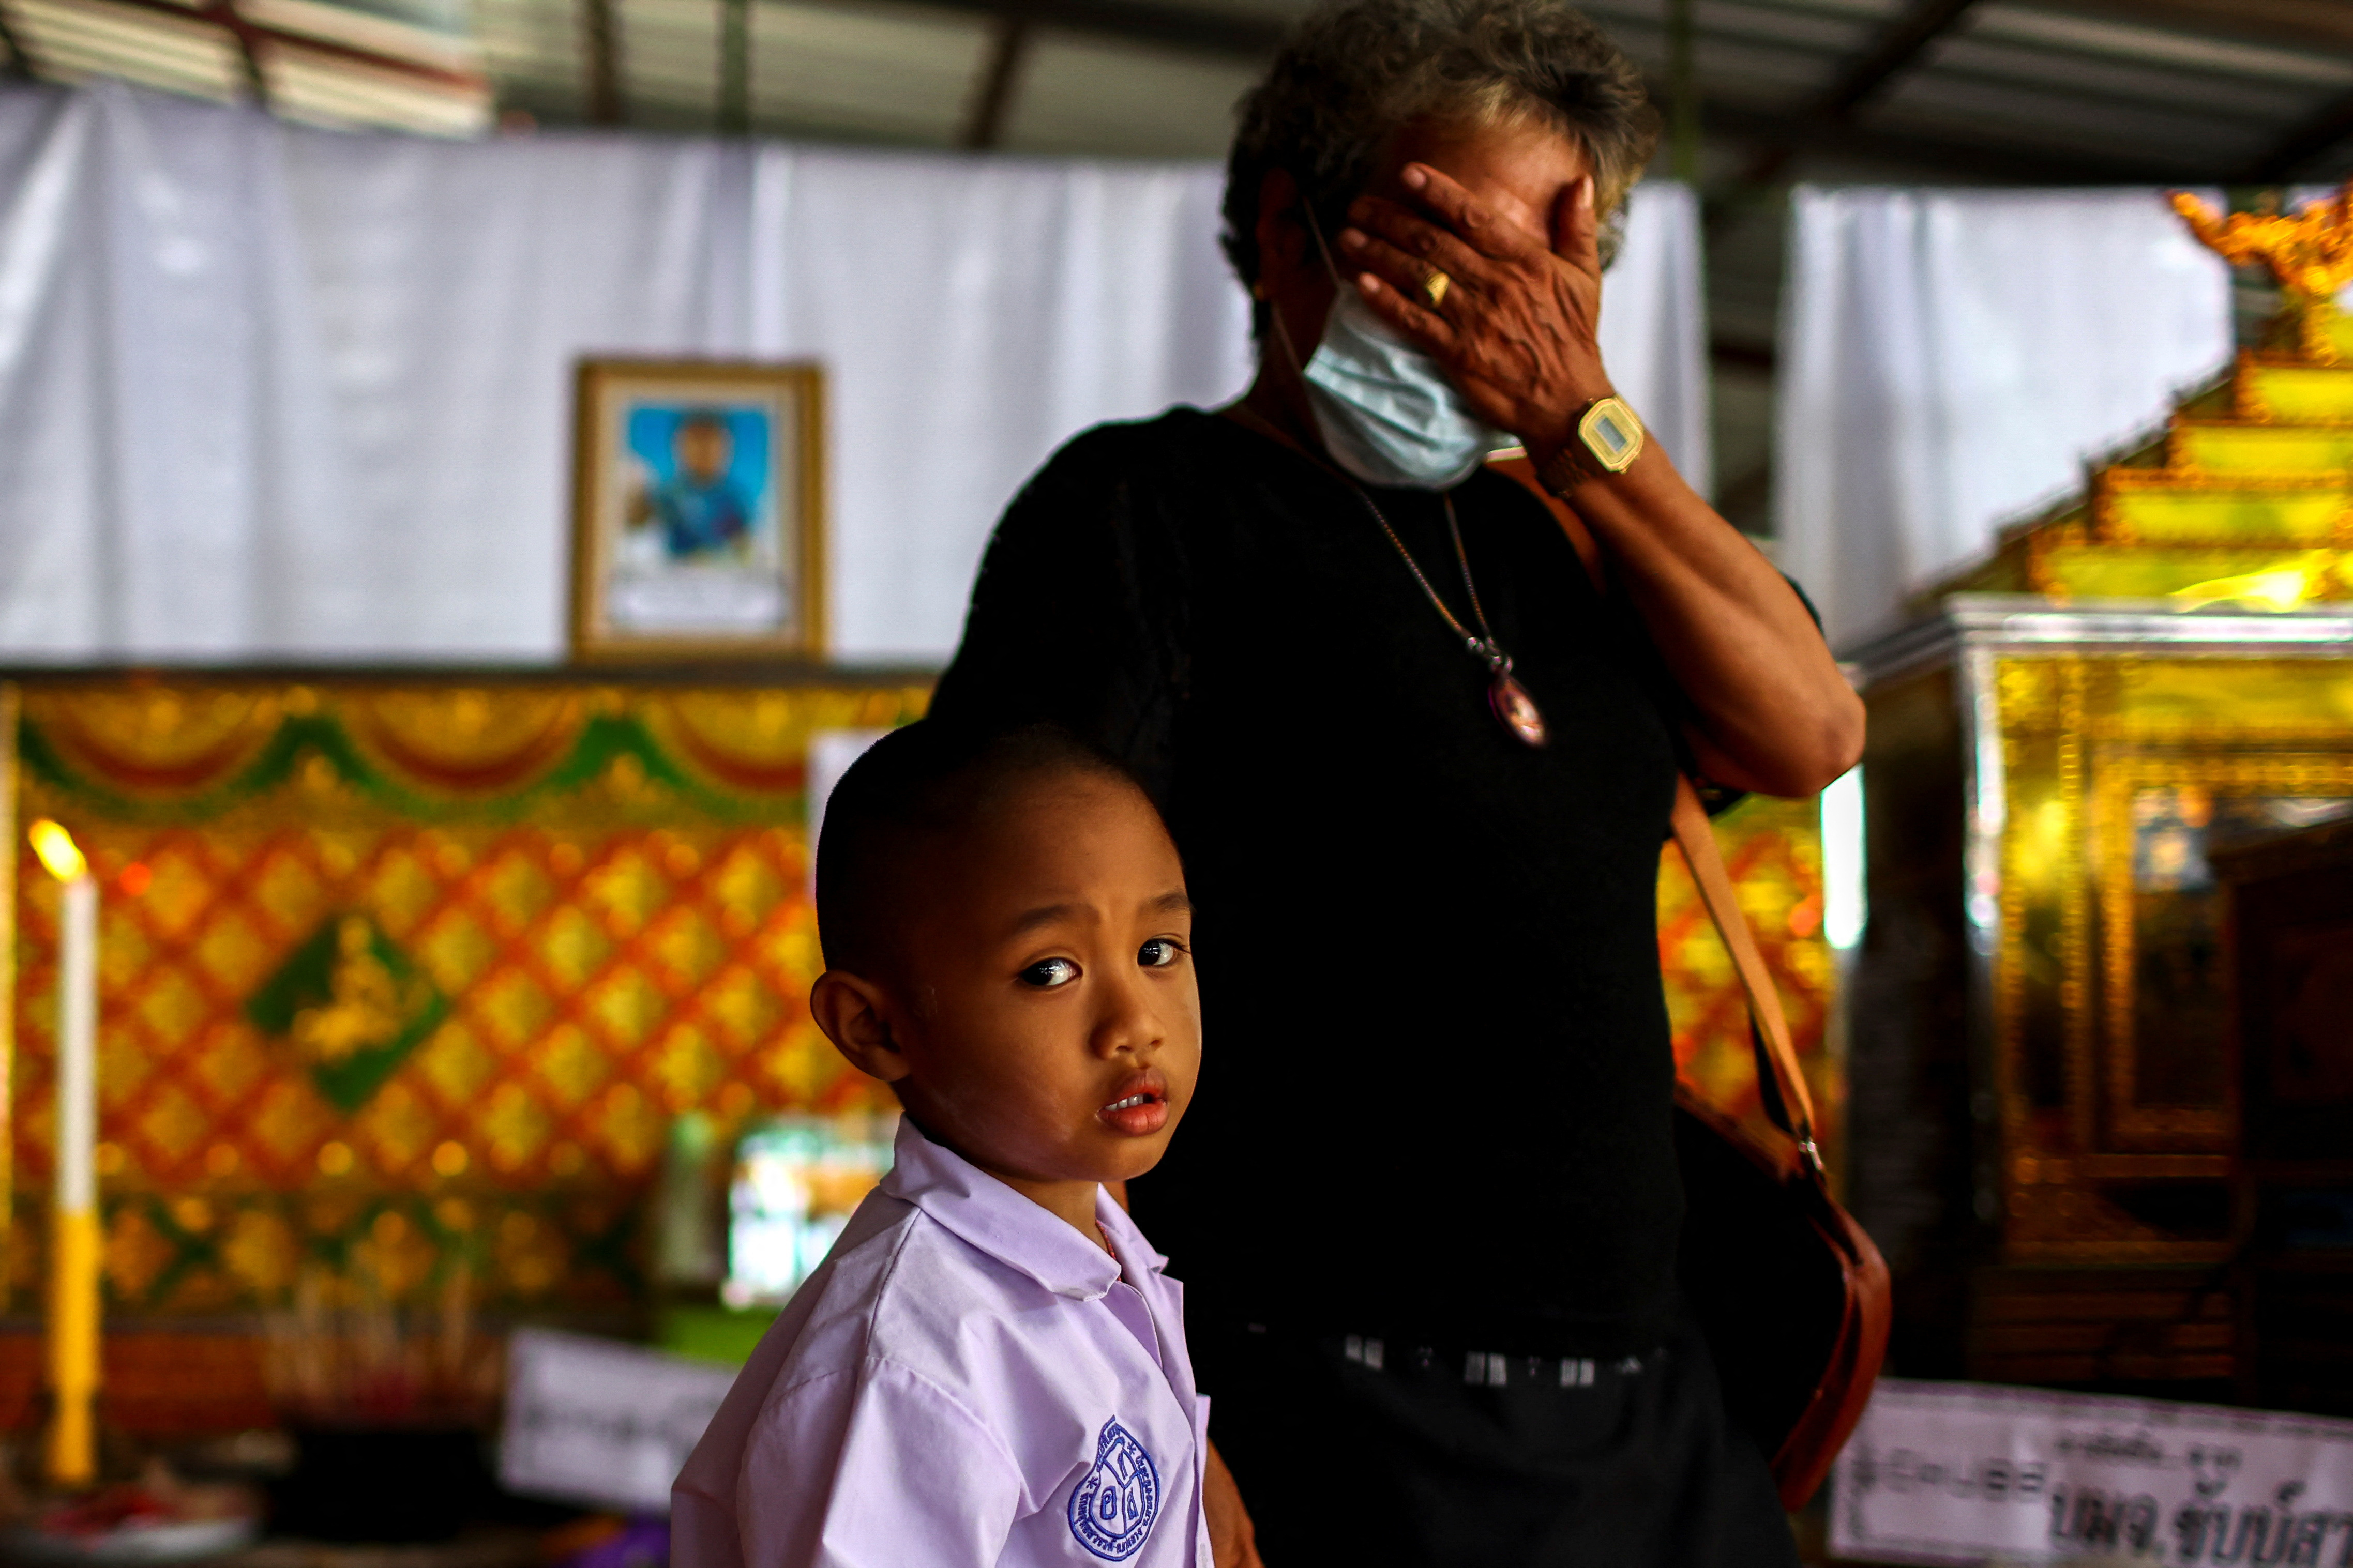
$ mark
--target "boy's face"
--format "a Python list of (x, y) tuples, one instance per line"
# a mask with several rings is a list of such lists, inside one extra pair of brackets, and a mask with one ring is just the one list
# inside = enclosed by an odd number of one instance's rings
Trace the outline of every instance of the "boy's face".
[(927, 1131), (1012, 1184), (1124, 1180), (1149, 1170), (1160, 1160), (1195, 1087), (1200, 1055), (1199, 1013), (1181, 863), (1155, 812), (1131, 785), (1085, 773), (1058, 773), (1021, 785), (949, 854), (922, 868), (909, 898), (898, 973), (888, 984), (864, 985), (894, 1048), (877, 1053), (852, 1049), (821, 1007), (819, 1017), (859, 1065), (893, 1080), (903, 1102)]

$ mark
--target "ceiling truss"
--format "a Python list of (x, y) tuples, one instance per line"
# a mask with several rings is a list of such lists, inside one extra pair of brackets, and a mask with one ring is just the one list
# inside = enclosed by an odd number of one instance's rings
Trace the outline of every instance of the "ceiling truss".
[[(1910, 9), (1891, 24), (1867, 50), (1848, 63), (1799, 122), (1814, 134), (1851, 125), (1859, 109), (1915, 62), (1939, 38), (1950, 32), (1970, 10), (1977, 0), (1915, 0)], [(1785, 133), (1768, 141), (1765, 149), (1746, 170), (1744, 183), (1757, 186), (1777, 181), (1799, 149), (1799, 142)]]

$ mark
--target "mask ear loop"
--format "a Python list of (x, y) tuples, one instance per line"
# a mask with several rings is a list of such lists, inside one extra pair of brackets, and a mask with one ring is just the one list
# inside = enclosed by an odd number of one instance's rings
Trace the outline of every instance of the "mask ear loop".
[(1327, 272), (1336, 289), (1347, 288), (1341, 275), (1311, 205), (1303, 198), (1300, 207)]
[[(1345, 290), (1349, 286), (1341, 277), (1311, 204), (1303, 198), (1299, 202), (1299, 209), (1314, 239), (1320, 258), (1335, 289), (1335, 304), (1337, 292)], [(1272, 308), (1271, 300), (1269, 313), (1277, 335), (1296, 375), (1303, 384), (1305, 380), (1303, 361), (1297, 353), (1280, 310)]]
[(1269, 313), (1276, 335), (1297, 379), (1305, 384), (1304, 368), (1279, 310), (1270, 305)]

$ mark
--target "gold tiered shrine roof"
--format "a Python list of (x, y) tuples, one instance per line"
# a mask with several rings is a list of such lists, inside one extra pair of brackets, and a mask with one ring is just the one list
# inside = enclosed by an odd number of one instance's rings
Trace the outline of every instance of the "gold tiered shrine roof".
[(2175, 202), (2200, 237), (2235, 264), (2263, 263), (2282, 284), (2284, 305), (2257, 349), (2242, 351), (2226, 374), (2177, 404), (2161, 435), (2091, 470), (2086, 493), (2004, 533), (1992, 559), (1933, 588), (1928, 604), (1955, 592), (2037, 593), (2056, 598), (2171, 599), (2186, 605), (2227, 601), (2281, 610), (2314, 601), (2353, 600), (2353, 323), (2327, 296), (2309, 291), (2317, 251), (2353, 256), (2353, 184), (2343, 195), (2307, 205), (2291, 217), (2239, 214), (2222, 221), (2186, 196)]

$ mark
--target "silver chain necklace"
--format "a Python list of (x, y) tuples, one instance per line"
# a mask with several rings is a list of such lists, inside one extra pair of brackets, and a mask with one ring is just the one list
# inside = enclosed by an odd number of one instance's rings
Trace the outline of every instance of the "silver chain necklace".
[[(1476, 591), (1451, 493), (1442, 496), (1450, 533), (1480, 635), (1474, 637), (1448, 608), (1369, 493), (1329, 462), (1306, 448), (1245, 402), (1232, 409), (1255, 428), (1323, 468), (1362, 500), (1429, 600), (1468, 652), (1488, 666), (1491, 672), (1488, 692), (1490, 710), (1504, 729), (1531, 748), (1543, 748), (1548, 741), (1548, 731), (1538, 705), (1513, 674), (1513, 661), (1492, 633)], [(1296, 367), (1297, 357), (1277, 315), (1275, 326)]]
[(1474, 637), (1447, 606), (1372, 497), (1363, 489), (1352, 485), (1435, 609), (1461, 641), (1467, 652), (1488, 665), (1491, 674), (1488, 693), (1491, 710), (1506, 730), (1530, 747), (1542, 748), (1549, 737), (1539, 708), (1513, 674), (1513, 661), (1493, 634), (1476, 590), (1451, 492), (1442, 497), (1450, 535), (1480, 634)]

